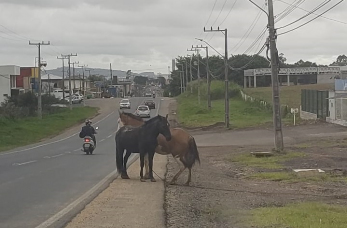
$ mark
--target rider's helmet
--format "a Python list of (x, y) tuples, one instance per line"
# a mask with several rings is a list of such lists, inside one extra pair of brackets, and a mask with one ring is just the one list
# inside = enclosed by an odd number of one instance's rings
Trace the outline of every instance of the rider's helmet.
[(88, 119), (85, 121), (86, 126), (87, 125), (91, 125), (92, 121)]

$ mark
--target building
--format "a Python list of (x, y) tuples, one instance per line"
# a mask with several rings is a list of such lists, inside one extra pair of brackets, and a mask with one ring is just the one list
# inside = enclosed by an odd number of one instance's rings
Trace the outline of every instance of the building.
[(15, 96), (13, 95), (19, 94), (20, 90), (17, 88), (16, 83), (16, 77), (20, 75), (20, 67), (15, 65), (3, 65), (5, 66), (0, 66), (0, 103), (5, 101), (6, 97), (11, 96)]
[[(279, 84), (288, 86), (292, 85), (305, 84), (322, 84), (329, 83), (333, 84), (335, 79), (341, 78), (341, 72), (340, 67), (300, 67), (298, 68), (281, 68), (278, 75)], [(258, 86), (257, 80), (263, 79), (263, 86), (271, 86), (271, 68), (260, 68), (258, 69), (254, 69), (244, 70), (244, 88), (250, 87), (249, 88)]]

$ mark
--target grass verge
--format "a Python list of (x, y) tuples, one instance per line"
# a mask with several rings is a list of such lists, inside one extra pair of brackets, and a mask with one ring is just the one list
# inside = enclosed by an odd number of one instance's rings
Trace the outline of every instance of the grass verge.
[(273, 156), (269, 157), (256, 157), (248, 153), (244, 153), (233, 156), (230, 160), (230, 161), (234, 162), (239, 163), (246, 166), (259, 168), (272, 169), (279, 169), (284, 168), (283, 164), (280, 163), (282, 163), (289, 160), (300, 157), (304, 157), (305, 155), (304, 153), (296, 152), (288, 152), (288, 153), (281, 155), (283, 154), (277, 154)]
[(0, 133), (1, 136), (0, 141), (0, 151), (3, 151), (30, 144), (35, 143), (44, 138), (50, 137), (58, 134), (64, 130), (76, 124), (81, 123), (87, 118), (94, 116), (97, 112), (97, 108), (89, 107), (77, 107), (71, 110), (67, 109), (62, 110), (57, 113), (52, 114), (43, 116), (43, 120), (39, 120), (35, 117), (26, 118), (17, 120), (11, 120), (0, 118), (0, 126), (1, 124)]
[(347, 207), (342, 206), (330, 205), (317, 202), (306, 202), (302, 203), (290, 204), (283, 207), (274, 207), (260, 208), (252, 210), (252, 220), (250, 225), (255, 227), (262, 228), (275, 227), (279, 228), (284, 227), (307, 228), (342, 228), (346, 227), (347, 221), (346, 212), (347, 214)]
[(274, 181), (291, 182), (289, 183), (300, 182), (347, 182), (347, 177), (341, 176), (333, 176), (326, 173), (321, 173), (311, 176), (298, 176), (296, 173), (292, 172), (262, 172), (260, 173), (251, 174), (248, 178), (255, 179), (261, 179)]
[[(327, 90), (335, 88), (333, 84), (312, 84), (311, 85), (307, 85), (285, 86), (281, 86), (280, 89), (280, 100), (281, 104), (286, 105), (287, 105), (291, 108), (299, 108), (301, 104), (301, 89), (323, 90)], [(272, 104), (272, 87), (260, 87), (256, 88), (248, 88), (244, 89), (244, 92), (248, 95), (255, 98), (261, 99), (267, 102)]]
[[(210, 112), (207, 108), (207, 101), (204, 99), (201, 100), (201, 104), (199, 106), (197, 96), (185, 93), (181, 95), (177, 98), (178, 104), (178, 117), (180, 124), (186, 127), (203, 127), (212, 125), (218, 123), (223, 123), (225, 115), (224, 106), (224, 100), (212, 100), (212, 108)], [(230, 98), (229, 106), (230, 108), (230, 124), (232, 128), (241, 128), (261, 125), (272, 121), (272, 113), (267, 110), (263, 108), (248, 102), (244, 102), (244, 101), (238, 98)]]

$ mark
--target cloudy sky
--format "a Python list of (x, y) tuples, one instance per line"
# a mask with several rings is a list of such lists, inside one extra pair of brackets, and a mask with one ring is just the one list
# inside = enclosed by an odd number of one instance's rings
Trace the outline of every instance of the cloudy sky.
[[(266, 15), (250, 2), (245, 0), (120, 0), (0, 0), (0, 65), (13, 64), (21, 66), (33, 66), (38, 50), (36, 46), (29, 45), (29, 40), (33, 42), (50, 41), (51, 46), (42, 46), (42, 56), (48, 64), (47, 69), (60, 67), (62, 62), (56, 58), (61, 54), (78, 53), (72, 59), (93, 68), (108, 68), (111, 62), (113, 69), (124, 70), (131, 70), (135, 72), (150, 71), (167, 73), (172, 58), (189, 54), (186, 49), (194, 45), (206, 44), (194, 39), (199, 38), (204, 39), (218, 51), (224, 54), (224, 36), (221, 32), (203, 33), (203, 27), (212, 28), (228, 29), (228, 49), (230, 54), (254, 54), (259, 50), (265, 41), (266, 36), (260, 36), (260, 40), (254, 43), (268, 23)], [(302, 59), (324, 64), (331, 64), (339, 54), (347, 54), (347, 20), (344, 16), (347, 9), (346, 0), (336, 7), (317, 19), (294, 31), (278, 36), (278, 51), (283, 53), (290, 64)], [(278, 34), (294, 28), (308, 21), (336, 4), (341, 0), (274, 0), (274, 10), (278, 21), (275, 27), (280, 28), (300, 18), (321, 4), (326, 4), (313, 14), (293, 24), (278, 30)], [(252, 0), (265, 9), (265, 0)], [(289, 8), (292, 3), (301, 8)], [(216, 54), (211, 49), (210, 54)]]

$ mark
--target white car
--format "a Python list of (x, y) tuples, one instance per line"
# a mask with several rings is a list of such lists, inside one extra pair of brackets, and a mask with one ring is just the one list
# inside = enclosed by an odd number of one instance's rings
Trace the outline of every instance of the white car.
[(150, 118), (150, 110), (148, 106), (146, 105), (140, 105), (135, 112), (135, 116), (136, 115), (142, 118)]
[[(72, 100), (71, 98), (72, 102), (71, 100), (72, 104), (78, 104), (82, 102), (82, 100), (81, 100), (77, 97), (73, 95), (72, 96)], [(65, 99), (69, 104), (69, 98), (70, 100), (69, 96), (69, 95), (65, 97)]]
[(72, 95), (74, 96), (81, 101), (85, 100), (84, 99), (83, 95), (76, 93)]
[(122, 99), (120, 102), (119, 107), (120, 105), (120, 109), (126, 108), (129, 109), (131, 108), (131, 105), (129, 99)]

